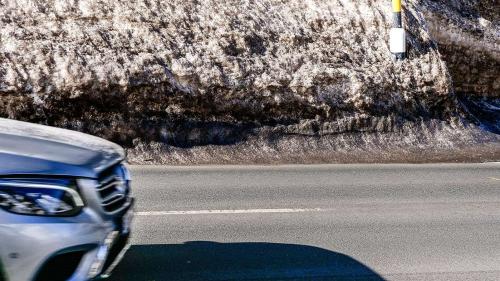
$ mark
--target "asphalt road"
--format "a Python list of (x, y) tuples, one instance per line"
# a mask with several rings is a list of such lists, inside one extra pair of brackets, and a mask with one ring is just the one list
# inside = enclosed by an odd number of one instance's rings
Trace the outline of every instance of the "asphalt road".
[(239, 167), (133, 167), (134, 193), (138, 203), (131, 248), (110, 280), (457, 280), (500, 280), (500, 163), (460, 165), (338, 165)]

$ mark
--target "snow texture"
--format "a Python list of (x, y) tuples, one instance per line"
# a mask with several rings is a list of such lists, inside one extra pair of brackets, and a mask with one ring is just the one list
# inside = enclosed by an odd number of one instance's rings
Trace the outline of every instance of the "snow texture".
[[(498, 66), (498, 13), (489, 12), (474, 20), (460, 14), (461, 5), (470, 10), (466, 0), (454, 0), (458, 8), (450, 9), (444, 1), (414, 0), (405, 1), (404, 18), (408, 41), (408, 58), (402, 62), (393, 62), (388, 45), (392, 14), (390, 2), (382, 0), (229, 0), (126, 1), (122, 0), (0, 0), (0, 116), (40, 123), (91, 133), (133, 148), (157, 144), (187, 151), (196, 146), (262, 144), (263, 148), (275, 139), (293, 135), (305, 142), (312, 139), (353, 134), (363, 136), (392, 133), (406, 139), (405, 132), (418, 135), (418, 130), (403, 131), (405, 126), (426, 126), (432, 131), (457, 123), (467, 111), (459, 107), (452, 84), (471, 95), (498, 96), (498, 71), (489, 69), (476, 76), (464, 76), (464, 80), (454, 80), (462, 73), (453, 54), (456, 47), (465, 52), (479, 49), (488, 56), (493, 67)], [(469, 35), (476, 24), (485, 32), (479, 43), (472, 43), (478, 36)], [(316, 149), (349, 149), (346, 147), (317, 144)], [(458, 31), (467, 44), (456, 45), (454, 39)], [(480, 141), (497, 141), (494, 135), (484, 138), (472, 133)], [(481, 65), (484, 55), (477, 55), (471, 65)], [(438, 15), (441, 10), (449, 13), (448, 22)], [(438, 25), (451, 33), (444, 35), (437, 30)], [(413, 145), (401, 138), (401, 144)], [(447, 134), (456, 141), (457, 134)], [(419, 136), (408, 136), (422, 141)], [(441, 138), (446, 139), (446, 129)]]

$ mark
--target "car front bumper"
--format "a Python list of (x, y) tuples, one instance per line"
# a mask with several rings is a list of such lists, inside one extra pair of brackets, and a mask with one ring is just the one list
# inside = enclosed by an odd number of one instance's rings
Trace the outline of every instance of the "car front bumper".
[[(74, 281), (87, 280), (94, 277), (107, 276), (122, 256), (127, 247), (130, 230), (129, 226), (133, 211), (133, 201), (129, 206), (111, 219), (104, 219), (90, 208), (85, 208), (82, 213), (75, 217), (62, 218), (48, 217), (22, 216), (1, 211), (0, 212), (0, 260), (3, 265), (3, 269), (8, 281), (45, 280), (42, 276), (46, 276), (48, 264), (54, 261), (56, 256), (74, 252), (82, 253), (76, 266), (68, 280)], [(57, 280), (57, 273), (50, 269), (52, 276), (49, 280), (53, 281)], [(96, 274), (91, 274), (92, 270)]]

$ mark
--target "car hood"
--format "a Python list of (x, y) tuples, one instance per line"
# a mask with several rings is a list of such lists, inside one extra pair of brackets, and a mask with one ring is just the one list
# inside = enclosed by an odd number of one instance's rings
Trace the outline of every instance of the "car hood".
[(95, 178), (101, 171), (125, 158), (124, 150), (118, 145), (96, 137), (73, 131), (12, 120), (0, 118), (0, 175), (38, 175), (84, 177)]

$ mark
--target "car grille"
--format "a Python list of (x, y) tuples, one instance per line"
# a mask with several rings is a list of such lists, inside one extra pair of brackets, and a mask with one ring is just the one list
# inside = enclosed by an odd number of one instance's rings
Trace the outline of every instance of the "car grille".
[(118, 212), (128, 206), (130, 202), (130, 198), (129, 193), (130, 189), (129, 187), (130, 183), (127, 177), (126, 169), (122, 164), (118, 164), (102, 172), (99, 177), (98, 182), (97, 190), (101, 200), (101, 205), (105, 212), (112, 213)]

